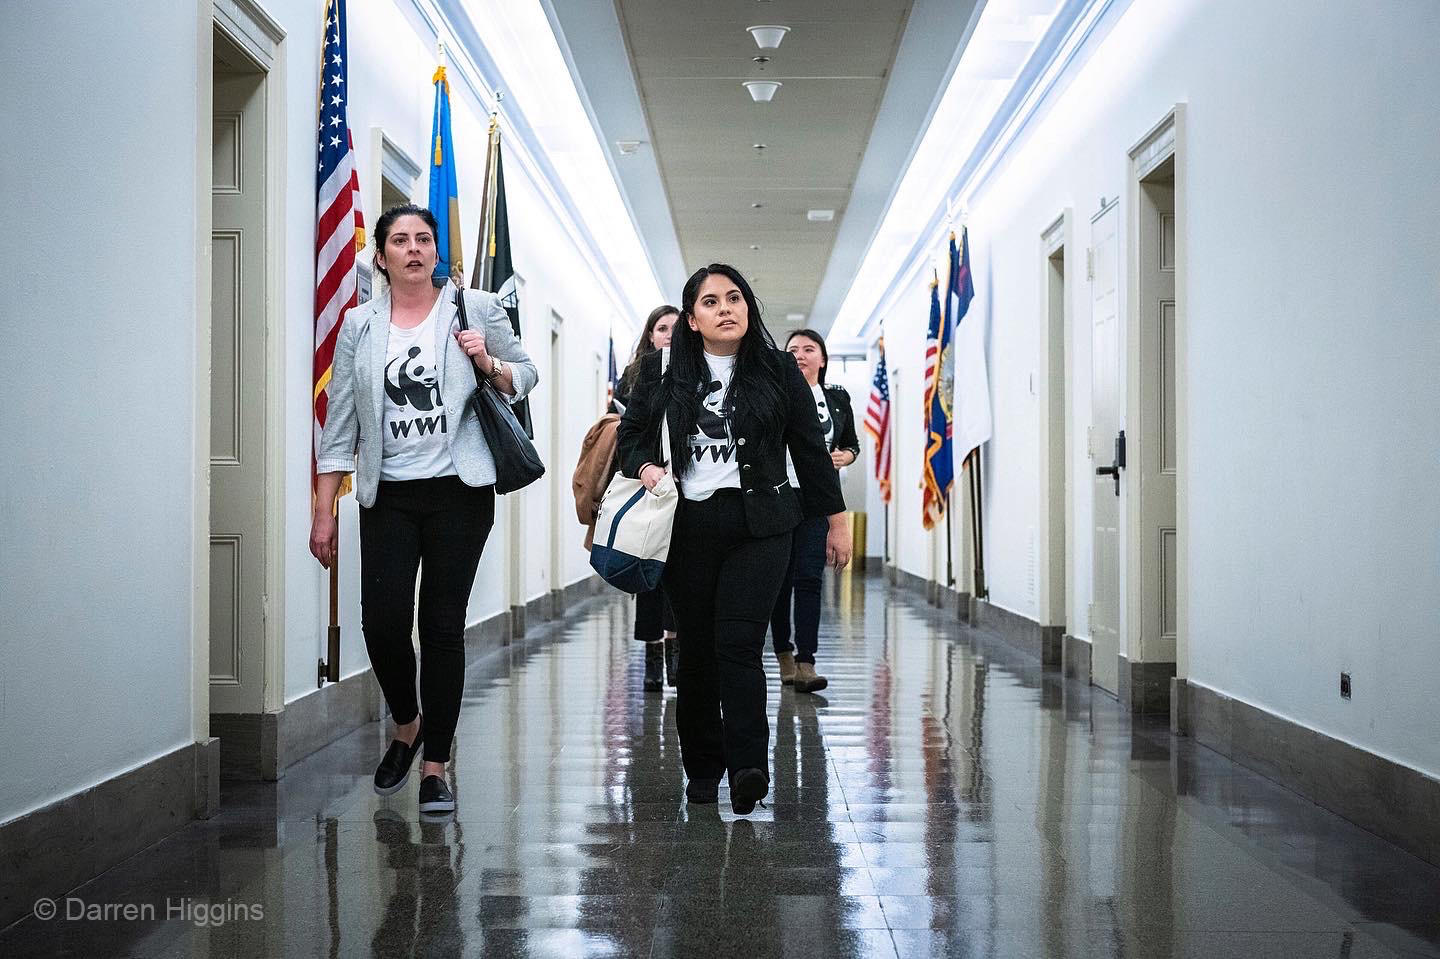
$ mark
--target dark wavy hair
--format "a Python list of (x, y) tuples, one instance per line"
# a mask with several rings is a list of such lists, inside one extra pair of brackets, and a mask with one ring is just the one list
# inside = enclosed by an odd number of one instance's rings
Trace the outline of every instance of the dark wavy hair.
[[(382, 213), (376, 222), (374, 231), (375, 253), (383, 254), (385, 244), (396, 220), (404, 216), (411, 215), (420, 217), (429, 227), (438, 244), (438, 223), (432, 212), (427, 208), (410, 203), (394, 205)], [(374, 268), (389, 283), (388, 271), (375, 262)]]
[(688, 454), (689, 438), (694, 432), (710, 378), (702, 335), (689, 327), (701, 286), (709, 276), (722, 275), (735, 284), (747, 306), (748, 324), (737, 353), (733, 376), (722, 405), (725, 414), (735, 419), (747, 419), (768, 432), (782, 428), (784, 395), (780, 352), (764, 324), (760, 304), (748, 282), (734, 267), (714, 262), (691, 275), (683, 288), (679, 320), (672, 336), (670, 363), (656, 396), (669, 416), (672, 451), (677, 453), (670, 469), (679, 478), (688, 473), (692, 464)]
[(639, 362), (646, 355), (655, 351), (651, 338), (655, 327), (662, 318), (668, 315), (678, 315), (680, 311), (677, 307), (667, 304), (663, 304), (653, 310), (648, 316), (633, 355), (620, 378), (616, 393), (621, 396), (628, 396), (638, 373)]
[(828, 351), (823, 337), (814, 330), (806, 328), (802, 328), (790, 332), (786, 340), (786, 347), (787, 351), (791, 341), (797, 337), (804, 337), (814, 342), (819, 348), (822, 355), (823, 363), (818, 375), (819, 384), (824, 385), (826, 372), (828, 368)]

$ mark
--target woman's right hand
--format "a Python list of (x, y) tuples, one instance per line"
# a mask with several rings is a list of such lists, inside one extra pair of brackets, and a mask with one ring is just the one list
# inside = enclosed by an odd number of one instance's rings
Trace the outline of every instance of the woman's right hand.
[(640, 475), (640, 479), (645, 488), (653, 492), (657, 484), (665, 477), (666, 473), (664, 469), (654, 464), (646, 464), (642, 469)]
[(334, 563), (338, 547), (338, 525), (336, 517), (330, 511), (318, 510), (312, 520), (312, 528), (310, 536), (310, 551), (324, 568), (329, 569)]

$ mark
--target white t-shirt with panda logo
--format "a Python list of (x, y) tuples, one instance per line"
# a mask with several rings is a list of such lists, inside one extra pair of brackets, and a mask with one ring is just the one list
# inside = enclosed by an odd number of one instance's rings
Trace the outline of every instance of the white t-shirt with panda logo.
[[(835, 428), (834, 421), (825, 396), (823, 385), (817, 384), (811, 387), (816, 402), (817, 412), (824, 436), (827, 451), (833, 447)], [(787, 450), (786, 456), (788, 477), (792, 486), (799, 488), (799, 481), (791, 456)]]
[(380, 480), (401, 481), (452, 475), (457, 473), (448, 444), (448, 422), (440, 392), (436, 367), (436, 325), (443, 296), (438, 298), (427, 319), (414, 328), (404, 329), (388, 324), (388, 340), (384, 379), (384, 413), (381, 469)]
[(741, 488), (738, 454), (730, 419), (721, 410), (732, 378), (736, 361), (736, 356), (715, 356), (705, 351), (705, 357), (710, 373), (709, 387), (698, 418), (696, 430), (689, 440), (690, 469), (681, 484), (682, 497), (692, 501), (705, 501), (718, 489)]

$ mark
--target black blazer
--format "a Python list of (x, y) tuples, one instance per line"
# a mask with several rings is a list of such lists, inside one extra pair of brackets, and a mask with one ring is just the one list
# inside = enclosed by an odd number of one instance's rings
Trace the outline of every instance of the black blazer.
[(825, 384), (823, 388), (825, 397), (834, 425), (833, 442), (830, 448), (832, 452), (836, 450), (848, 450), (858, 459), (860, 450), (852, 405), (847, 389), (838, 385)]
[[(786, 398), (782, 431), (766, 431), (750, 417), (738, 413), (733, 425), (748, 529), (753, 537), (771, 536), (790, 531), (805, 517), (827, 516), (845, 511), (837, 473), (829, 457), (811, 391), (790, 353), (774, 350), (775, 367), (783, 379), (782, 392)], [(617, 456), (622, 474), (636, 479), (646, 462), (668, 467), (662, 460), (659, 430), (662, 411), (655, 408), (654, 396), (661, 383), (661, 352), (643, 356), (617, 435)], [(801, 485), (798, 493), (788, 482), (785, 454), (788, 449)]]

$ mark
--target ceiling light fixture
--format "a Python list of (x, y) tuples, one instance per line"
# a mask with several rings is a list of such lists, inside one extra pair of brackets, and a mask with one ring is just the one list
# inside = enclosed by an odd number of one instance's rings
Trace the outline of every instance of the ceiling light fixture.
[(833, 221), (835, 212), (833, 209), (812, 209), (807, 211), (807, 219), (812, 222), (828, 222)]
[(808, 315), (802, 312), (791, 312), (786, 314), (786, 318), (787, 322), (796, 323), (803, 323)]
[(756, 251), (760, 250), (760, 246), (755, 244), (751, 244), (748, 248), (752, 251)]
[(762, 67), (771, 62), (772, 58), (764, 55), (758, 55), (752, 58), (752, 62), (756, 63)]
[(753, 149), (757, 151), (762, 151), (767, 149), (767, 145), (763, 143), (756, 143), (752, 145)]
[(754, 25), (746, 28), (761, 50), (773, 50), (778, 48), (790, 29), (788, 26), (778, 25)]
[(753, 209), (760, 209), (764, 207), (764, 203), (758, 202), (752, 202), (751, 207)]
[(782, 85), (779, 81), (751, 80), (741, 83), (750, 94), (754, 102), (761, 103), (770, 102)]
[(623, 156), (629, 156), (637, 153), (640, 145), (642, 141), (636, 140), (615, 140), (617, 151)]

